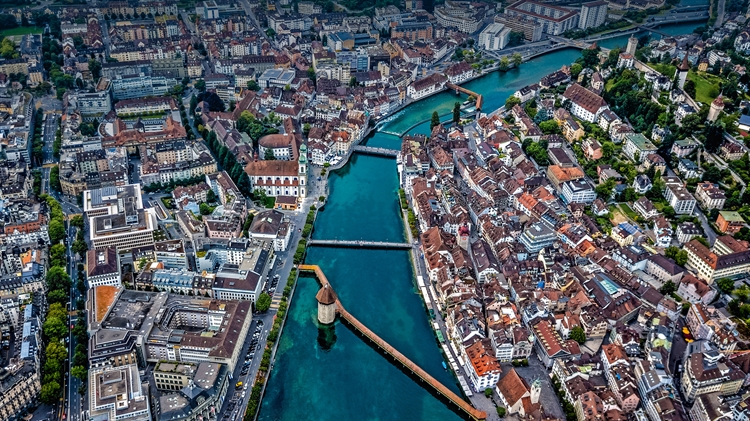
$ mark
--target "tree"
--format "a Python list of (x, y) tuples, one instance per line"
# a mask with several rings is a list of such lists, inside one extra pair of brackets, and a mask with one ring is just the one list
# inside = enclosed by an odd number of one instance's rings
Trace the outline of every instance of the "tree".
[(615, 181), (612, 177), (605, 182), (598, 185), (595, 189), (595, 191), (599, 197), (605, 200), (609, 199), (615, 186)]
[(660, 292), (664, 295), (670, 295), (676, 292), (677, 288), (673, 281), (669, 280), (668, 281), (664, 283), (662, 287), (660, 288)]
[(209, 206), (205, 203), (201, 203), (199, 206), (200, 214), (203, 215), (207, 215), (211, 214), (212, 210), (210, 206)]
[(84, 220), (82, 216), (80, 215), (74, 215), (70, 220), (70, 225), (77, 228), (81, 230), (84, 228)]
[(460, 122), (461, 112), (460, 106), (461, 108), (461, 106), (459, 102), (455, 102), (453, 110), (453, 122), (456, 123)]
[(574, 340), (580, 344), (582, 344), (586, 342), (586, 337), (585, 332), (581, 326), (576, 326), (571, 329), (571, 330), (569, 334), (569, 338), (573, 340)]
[(492, 388), (486, 388), (484, 391), (484, 395), (488, 398), (490, 398), (492, 396), (493, 392)]
[(505, 106), (506, 111), (510, 111), (515, 105), (519, 105), (521, 103), (520, 99), (516, 97), (513, 94), (506, 99)]
[(266, 160), (276, 160), (276, 158), (272, 149), (269, 148), (265, 150), (264, 157), (263, 159)]
[(538, 126), (543, 133), (548, 134), (560, 134), (561, 130), (558, 123), (554, 120), (546, 120), (548, 121), (543, 121), (538, 124)]
[(81, 381), (85, 381), (87, 379), (88, 375), (88, 370), (83, 366), (78, 365), (80, 366), (73, 366), (71, 369), (71, 375), (81, 380)]
[(52, 219), (49, 224), (48, 228), (48, 232), (50, 239), (53, 244), (61, 241), (65, 236), (65, 229), (63, 224), (61, 220), (56, 219)]
[(523, 32), (519, 32), (513, 31), (509, 34), (507, 47), (511, 47), (520, 45), (524, 42), (525, 36)]
[(514, 53), (511, 57), (512, 62), (516, 67), (520, 66), (521, 63), (522, 65), (523, 59), (520, 53)]
[(64, 244), (60, 243), (57, 243), (50, 247), (49, 254), (50, 266), (60, 266), (64, 267), (66, 263), (66, 249)]
[(692, 98), (694, 99), (696, 95), (696, 86), (694, 81), (690, 80), (686, 80), (683, 89), (685, 92), (687, 94)]
[[(49, 269), (46, 276), (46, 280), (47, 286), (49, 291), (56, 290), (67, 290), (71, 285), (71, 280), (69, 276), (63, 267), (59, 266), (54, 266)], [(52, 310), (48, 310), (51, 312)]]
[(570, 68), (571, 77), (576, 80), (583, 69), (583, 66), (579, 63), (573, 63)]
[(247, 82), (247, 88), (253, 91), (258, 91), (261, 89), (257, 82), (255, 80), (251, 80)]
[[(47, 317), (43, 325), (43, 331), (46, 337), (51, 338), (58, 340), (66, 335), (68, 331), (68, 327), (65, 321), (59, 318), (53, 317)], [(61, 303), (57, 302), (50, 305), (61, 305)]]
[(78, 254), (82, 259), (85, 257), (86, 253), (88, 250), (88, 245), (84, 239), (76, 239), (71, 246), (72, 251)]
[(501, 418), (503, 418), (506, 414), (506, 410), (504, 407), (500, 406), (499, 405), (496, 409), (497, 415)]
[(509, 60), (507, 57), (508, 56), (502, 56), (499, 62), (499, 70), (503, 71), (503, 72), (508, 70), (510, 65)]
[(265, 312), (270, 308), (271, 302), (271, 298), (269, 294), (265, 292), (264, 292), (259, 295), (259, 296), (256, 302), (256, 310), (260, 312)]
[(680, 250), (675, 258), (675, 263), (679, 265), (684, 267), (686, 264), (688, 259), (688, 255), (686, 250)]
[(89, 67), (89, 71), (90, 71), (94, 80), (98, 80), (101, 76), (101, 72), (102, 66), (100, 62), (94, 59), (90, 59), (88, 63)]
[(316, 80), (316, 72), (314, 68), (312, 66), (308, 68), (307, 73), (308, 78), (314, 81)]
[(440, 118), (438, 113), (436, 112), (438, 111), (434, 111), (431, 117), (430, 129), (432, 130), (435, 127), (440, 125)]
[(205, 81), (202, 79), (197, 80), (194, 85), (196, 89), (200, 92), (204, 92), (206, 88)]
[(43, 383), (41, 389), (40, 396), (43, 403), (49, 404), (53, 404), (57, 402), (60, 395), (62, 389), (60, 384), (55, 381), (49, 381)]
[(734, 282), (732, 279), (728, 278), (721, 278), (716, 282), (717, 286), (722, 293), (727, 294), (731, 293), (734, 289)]
[(349, 81), (349, 85), (350, 87), (354, 87), (358, 86), (358, 82), (356, 77), (354, 76), (352, 76)]
[(211, 203), (212, 203), (216, 202), (217, 198), (217, 197), (213, 190), (208, 190), (207, 194), (206, 195), (206, 202)]

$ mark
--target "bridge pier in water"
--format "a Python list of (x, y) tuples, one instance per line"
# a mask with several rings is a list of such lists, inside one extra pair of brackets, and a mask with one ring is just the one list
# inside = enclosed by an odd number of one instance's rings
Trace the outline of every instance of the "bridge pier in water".
[(298, 265), (299, 271), (310, 271), (314, 273), (322, 286), (316, 297), (319, 303), (318, 312), (318, 318), (323, 324), (323, 318), (329, 317), (327, 313), (330, 307), (321, 310), (321, 306), (332, 306), (337, 314), (357, 332), (366, 338), (379, 349), (392, 358), (421, 380), (423, 385), (427, 385), (438, 394), (446, 398), (464, 413), (474, 420), (484, 420), (488, 416), (484, 411), (478, 410), (442, 384), (373, 332), (348, 312), (343, 306), (320, 267), (316, 265)]

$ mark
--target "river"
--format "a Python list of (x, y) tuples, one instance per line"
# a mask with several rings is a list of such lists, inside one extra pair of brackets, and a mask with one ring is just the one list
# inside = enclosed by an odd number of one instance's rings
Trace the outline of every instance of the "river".
[[(317, 420), (324, 421), (369, 420), (457, 420), (462, 419), (447, 404), (430, 393), (341, 323), (322, 329), (317, 325), (315, 293), (319, 290), (316, 280), (309, 277), (300, 277), (259, 416), (262, 421), (279, 421)], [(348, 311), (405, 355), (455, 392), (460, 392), (454, 376), (442, 367), (443, 358), (416, 286), (408, 252), (310, 247), (305, 262), (320, 265)], [(319, 214), (312, 237), (322, 239), (352, 239), (404, 241), (404, 236), (397, 195), (398, 181), (393, 159), (355, 154), (344, 168), (329, 175), (330, 196), (324, 209)], [(522, 87), (536, 82), (543, 76), (575, 60), (581, 54), (578, 50), (566, 49), (536, 58), (511, 71), (493, 73), (468, 83), (466, 88), (485, 95), (485, 110), (490, 111), (502, 106), (509, 95)], [(382, 131), (402, 132), (416, 123), (430, 118), (432, 112), (448, 113), (456, 101), (466, 100), (448, 91), (406, 107), (366, 140), (368, 145), (398, 149), (401, 139)], [(429, 133), (429, 121), (412, 129), (410, 133)], [(691, 24), (689, 28), (680, 28), (683, 34), (701, 24)]]

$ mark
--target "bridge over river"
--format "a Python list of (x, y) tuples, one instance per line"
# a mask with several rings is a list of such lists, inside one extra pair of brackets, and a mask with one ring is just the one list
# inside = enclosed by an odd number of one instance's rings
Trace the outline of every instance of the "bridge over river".
[[(474, 420), (484, 420), (488, 415), (484, 412), (477, 409), (446, 387), (401, 353), (373, 332), (348, 312), (343, 306), (337, 296), (335, 303), (337, 314), (357, 332), (368, 339), (378, 348), (383, 352), (398, 362), (406, 369), (423, 381), (423, 386), (431, 388), (436, 392), (450, 401), (463, 412), (469, 416)], [(299, 265), (299, 271), (309, 271), (314, 272), (317, 278), (322, 285), (333, 289), (320, 267), (316, 265), (304, 265)]]
[(356, 145), (352, 148), (354, 152), (358, 152), (366, 154), (382, 156), (397, 158), (399, 151), (394, 149), (374, 147), (361, 145)]
[(411, 249), (412, 245), (408, 243), (392, 242), (383, 242), (359, 240), (326, 240), (310, 239), (306, 244), (313, 246), (345, 247), (371, 248), (374, 249)]

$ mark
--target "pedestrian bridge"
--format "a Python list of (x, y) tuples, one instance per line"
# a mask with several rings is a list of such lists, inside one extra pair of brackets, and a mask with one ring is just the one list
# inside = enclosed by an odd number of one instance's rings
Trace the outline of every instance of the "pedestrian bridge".
[[(337, 297), (336, 302), (336, 310), (341, 319), (346, 322), (356, 331), (369, 340), (382, 351), (397, 361), (414, 375), (418, 377), (422, 380), (425, 387), (429, 386), (436, 392), (456, 405), (460, 410), (468, 415), (474, 420), (482, 420), (486, 419), (487, 415), (484, 411), (477, 410), (470, 404), (442, 384), (373, 332), (348, 312)], [(299, 271), (309, 271), (314, 272), (317, 278), (322, 285), (332, 287), (320, 267), (316, 265), (299, 265)]]
[(356, 247), (360, 248), (383, 249), (411, 249), (412, 245), (408, 243), (392, 242), (383, 242), (359, 240), (328, 240), (310, 239), (306, 244), (313, 246), (321, 246), (338, 247), (351, 248)]
[(383, 156), (390, 157), (398, 157), (399, 151), (394, 149), (374, 147), (360, 145), (356, 145), (352, 148), (354, 152), (358, 152), (366, 154)]

